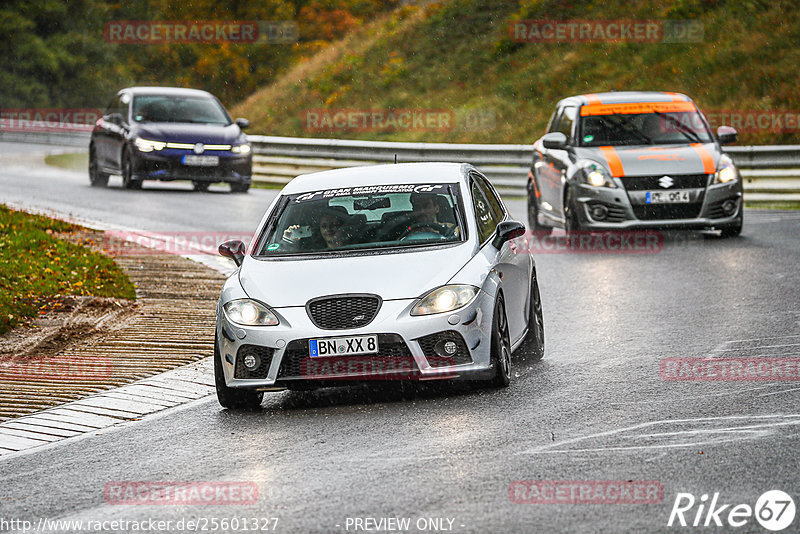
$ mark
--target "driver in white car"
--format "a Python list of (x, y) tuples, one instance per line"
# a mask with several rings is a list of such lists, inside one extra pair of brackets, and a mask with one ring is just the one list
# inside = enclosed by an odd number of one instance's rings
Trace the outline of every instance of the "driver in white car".
[(436, 201), (440, 198), (446, 201), (444, 198), (434, 194), (412, 193), (410, 199), (412, 210), (411, 216), (413, 220), (413, 224), (421, 228), (430, 229), (444, 236), (449, 235), (456, 225), (448, 222), (438, 220), (440, 211), (440, 204)]

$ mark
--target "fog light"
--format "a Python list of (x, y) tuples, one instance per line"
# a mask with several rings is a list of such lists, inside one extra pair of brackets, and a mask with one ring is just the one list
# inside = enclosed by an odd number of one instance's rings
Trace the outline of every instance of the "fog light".
[(598, 220), (603, 220), (607, 217), (608, 211), (606, 207), (601, 205), (596, 205), (591, 207), (591, 215), (593, 219)]
[(243, 362), (246, 368), (251, 371), (257, 369), (260, 362), (257, 356), (251, 354), (247, 354), (243, 359)]
[(458, 348), (457, 344), (451, 340), (440, 340), (435, 346), (435, 351), (439, 356), (446, 357), (452, 356), (457, 353)]
[(734, 213), (736, 209), (737, 204), (736, 201), (732, 200), (727, 200), (722, 204), (722, 208), (723, 212), (727, 215), (730, 215)]

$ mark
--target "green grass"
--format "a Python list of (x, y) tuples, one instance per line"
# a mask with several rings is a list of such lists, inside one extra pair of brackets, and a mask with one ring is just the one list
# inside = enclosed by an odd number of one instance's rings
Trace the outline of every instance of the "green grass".
[(745, 201), (745, 207), (752, 209), (777, 210), (800, 210), (800, 202), (792, 202), (770, 203), (749, 203)]
[[(655, 0), (651, 2), (608, 3), (595, 0), (521, 0), (512, 3), (487, 0), (452, 0), (399, 8), (390, 15), (376, 20), (295, 67), (232, 109), (234, 115), (248, 117), (253, 125), (252, 132), (273, 135), (349, 138), (380, 140), (497, 143), (530, 143), (541, 135), (557, 100), (568, 95), (611, 90), (659, 90), (683, 92), (693, 97), (703, 111), (776, 110), (800, 110), (800, 93), (797, 89), (796, 66), (800, 61), (800, 47), (789, 45), (800, 41), (800, 11), (793, 2), (757, 0)], [(700, 20), (704, 30), (703, 42), (674, 44), (621, 42), (552, 44), (514, 43), (508, 35), (508, 22), (521, 19), (619, 19)], [(416, 108), (450, 110), (456, 115), (456, 127), (446, 132), (427, 130), (308, 132), (303, 126), (303, 111), (322, 108), (331, 110)], [(741, 144), (800, 144), (798, 132), (762, 132), (740, 134)], [(467, 117), (477, 118), (472, 127), (465, 122)]]
[(110, 297), (135, 299), (135, 290), (129, 279), (110, 258), (80, 245), (58, 238), (56, 234), (71, 233), (81, 229), (77, 226), (45, 217), (11, 210), (0, 204), (0, 275), (0, 334), (35, 316), (55, 298), (61, 295)]
[(63, 154), (46, 155), (45, 162), (48, 165), (68, 170), (77, 171), (88, 171), (88, 153), (67, 153)]

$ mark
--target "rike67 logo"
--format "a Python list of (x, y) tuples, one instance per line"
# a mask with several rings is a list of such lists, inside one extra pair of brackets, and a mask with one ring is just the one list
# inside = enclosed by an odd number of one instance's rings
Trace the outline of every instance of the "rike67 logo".
[(667, 526), (694, 527), (722, 527), (737, 528), (745, 526), (754, 518), (760, 526), (769, 531), (777, 532), (788, 528), (794, 521), (796, 510), (795, 504), (791, 496), (780, 490), (771, 490), (762, 494), (756, 501), (754, 507), (744, 503), (735, 505), (720, 502), (720, 493), (714, 493), (710, 501), (708, 494), (702, 494), (698, 501), (691, 493), (677, 493), (669, 518)]

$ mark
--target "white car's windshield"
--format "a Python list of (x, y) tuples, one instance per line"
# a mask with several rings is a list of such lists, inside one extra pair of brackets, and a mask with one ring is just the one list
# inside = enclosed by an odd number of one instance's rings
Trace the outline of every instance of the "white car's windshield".
[(258, 243), (257, 255), (265, 257), (368, 249), (432, 245), (461, 241), (463, 234), (458, 198), (458, 187), (454, 184), (401, 184), (342, 188), (287, 196), (279, 205), (278, 214), (267, 226)]

